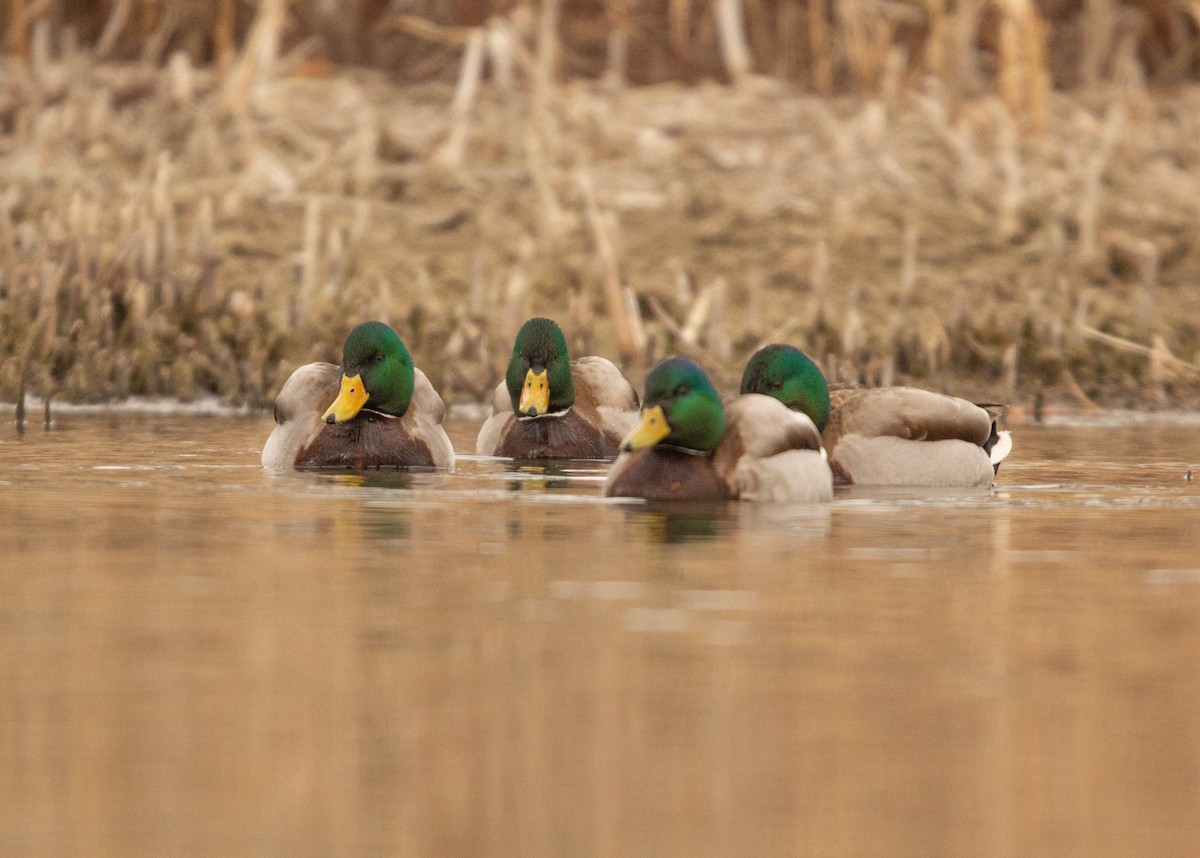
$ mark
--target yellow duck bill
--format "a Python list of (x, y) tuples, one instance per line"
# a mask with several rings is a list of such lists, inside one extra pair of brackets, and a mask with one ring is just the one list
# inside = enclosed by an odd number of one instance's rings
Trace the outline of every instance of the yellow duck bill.
[(642, 409), (642, 419), (640, 425), (631, 432), (622, 442), (621, 448), (627, 452), (655, 446), (669, 435), (671, 430), (661, 406)]
[(548, 371), (544, 369), (541, 373), (535, 374), (531, 368), (527, 373), (522, 389), (518, 407), (521, 416), (538, 416), (548, 413), (549, 397)]
[(369, 398), (360, 374), (350, 377), (343, 375), (339, 395), (323, 415), (324, 422), (332, 424), (346, 422), (357, 416)]

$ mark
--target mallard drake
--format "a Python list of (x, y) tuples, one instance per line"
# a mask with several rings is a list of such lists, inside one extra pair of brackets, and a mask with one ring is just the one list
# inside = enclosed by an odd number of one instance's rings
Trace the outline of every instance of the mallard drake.
[(845, 484), (927, 487), (990, 487), (999, 465), (1012, 448), (1009, 432), (997, 432), (994, 417), (984, 408), (960, 398), (909, 387), (830, 390), (821, 371), (803, 351), (788, 345), (772, 344), (757, 351), (746, 365), (741, 385), (741, 393), (761, 393), (775, 398), (794, 410), (809, 416), (820, 430), (835, 477)]
[(565, 336), (556, 322), (546, 318), (533, 318), (524, 323), (517, 335), (505, 378), (494, 391), (492, 412), (477, 436), (476, 453), (524, 459), (540, 458), (610, 459), (616, 456), (621, 439), (637, 424), (638, 394), (613, 363), (603, 358), (591, 356), (570, 360)]
[(605, 486), (605, 496), (645, 498), (651, 500), (720, 500), (727, 499), (814, 502), (830, 500), (833, 479), (822, 452), (819, 432), (809, 416), (790, 410), (772, 398), (756, 394), (740, 395), (724, 405), (703, 370), (690, 360), (676, 357), (661, 361), (647, 373), (641, 423), (622, 443), (622, 452), (610, 470)]
[(352, 329), (344, 342), (342, 367), (320, 362), (304, 365), (294, 371), (282, 388), (273, 407), (276, 424), (261, 453), (263, 466), (270, 469), (303, 468), (453, 467), (454, 452), (442, 424), (445, 406), (422, 371), (415, 368), (405, 344), (392, 328), (381, 322), (365, 322)]

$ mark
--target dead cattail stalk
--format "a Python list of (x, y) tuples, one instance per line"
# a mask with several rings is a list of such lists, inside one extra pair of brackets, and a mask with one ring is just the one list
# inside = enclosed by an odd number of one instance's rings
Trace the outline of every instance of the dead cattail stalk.
[(993, 0), (1001, 14), (998, 38), (998, 88), (1002, 99), (1014, 115), (1025, 120), (1030, 129), (1039, 133), (1045, 129), (1047, 101), (1050, 85), (1050, 77), (1046, 61), (1047, 26), (1031, 0)]
[(168, 62), (168, 73), (170, 84), (171, 99), (177, 104), (183, 107), (189, 106), (193, 100), (195, 87), (195, 75), (188, 55), (182, 51), (174, 51)]
[(829, 94), (833, 87), (833, 50), (828, 23), (828, 0), (810, 0), (807, 10), (808, 14), (809, 51), (811, 56), (813, 89), (819, 94)]
[(947, 31), (948, 44), (944, 60), (943, 72), (938, 78), (946, 84), (946, 100), (951, 108), (956, 108), (965, 97), (976, 92), (978, 88), (979, 67), (977, 44), (981, 14), (985, 0), (955, 0)]
[[(142, 42), (141, 60), (144, 65), (151, 67), (158, 67), (163, 53), (180, 24), (180, 10), (176, 3), (167, 3), (162, 8), (162, 14), (157, 16), (157, 25)], [(148, 15), (145, 20), (148, 22), (153, 19)]]
[(133, 4), (131, 0), (116, 0), (103, 29), (94, 47), (93, 55), (96, 61), (102, 61), (109, 55), (127, 24)]
[(535, 242), (528, 236), (523, 236), (520, 241), (517, 260), (510, 271), (504, 290), (502, 335), (507, 340), (515, 336), (520, 326), (529, 315), (528, 296), (529, 278), (527, 272), (535, 251)]
[[(218, 74), (223, 81), (228, 78), (234, 59), (234, 30), (236, 19), (236, 0), (217, 0), (217, 17), (214, 32), (214, 50)], [(127, 4), (129, 0), (118, 0)]]
[(764, 276), (761, 271), (755, 271), (750, 274), (747, 283), (746, 321), (746, 328), (755, 335), (760, 334), (762, 329), (763, 310)]
[(1165, 340), (1161, 335), (1155, 334), (1151, 339), (1147, 374), (1155, 399), (1161, 402), (1166, 399), (1166, 392), (1165, 385), (1167, 378), (1168, 363), (1172, 357)]
[(900, 308), (902, 313), (908, 309), (915, 291), (918, 275), (919, 232), (914, 224), (908, 223), (905, 228), (900, 284)]
[(1081, 406), (1089, 410), (1097, 411), (1101, 410), (1100, 406), (1088, 396), (1068, 369), (1064, 367), (1061, 373), (1061, 377), (1063, 384), (1067, 391), (1077, 402)]
[(775, 55), (774, 74), (782, 81), (789, 82), (794, 79), (797, 67), (796, 46), (797, 35), (799, 31), (799, 4), (794, 0), (786, 0), (779, 5), (775, 21), (776, 28), (775, 39)]
[(648, 295), (646, 298), (646, 302), (656, 320), (663, 325), (677, 342), (683, 340), (683, 333), (682, 328), (679, 324), (654, 296)]
[(811, 311), (811, 323), (814, 327), (823, 324), (827, 317), (827, 303), (829, 290), (830, 268), (828, 245), (825, 240), (820, 240), (816, 246), (811, 263), (809, 280), (812, 298)]
[(845, 358), (853, 361), (865, 346), (866, 342), (865, 326), (859, 307), (861, 292), (861, 284), (855, 283), (850, 290), (843, 322), (842, 339), (842, 353)]
[(321, 203), (317, 198), (310, 198), (306, 204), (304, 222), (303, 243), (300, 260), (301, 274), (300, 293), (293, 324), (299, 325), (306, 317), (311, 305), (311, 301), (316, 292), (319, 269), (320, 213)]
[(558, 38), (557, 34), (559, 6), (559, 0), (541, 0), (538, 23), (536, 64), (534, 69), (532, 102), (534, 121), (543, 134), (548, 133), (549, 119), (548, 114), (551, 91), (555, 80), (558, 60)]
[(194, 221), (188, 248), (190, 254), (203, 263), (209, 263), (213, 254), (213, 234), (214, 206), (212, 197), (206, 195), (200, 201)]
[(454, 98), (450, 107), (451, 125), (445, 142), (434, 157), (442, 166), (456, 170), (462, 167), (469, 130), (470, 112), (478, 91), (481, 78), (486, 44), (486, 34), (483, 29), (475, 28), (468, 38)]
[(671, 47), (677, 52), (685, 55), (690, 49), (690, 14), (692, 7), (692, 0), (668, 0), (667, 4), (668, 26), (668, 36)]
[(724, 65), (731, 82), (736, 86), (741, 85), (751, 72), (751, 56), (747, 45), (743, 19), (742, 0), (714, 0), (718, 39)]
[(628, 62), (628, 35), (623, 27), (614, 27), (609, 34), (606, 55), (606, 70), (604, 74), (604, 83), (612, 90), (619, 92), (625, 88), (626, 82), (626, 70)]
[(578, 171), (577, 182), (582, 194), (586, 213), (603, 271), (606, 301), (616, 333), (619, 351), (626, 361), (635, 360), (641, 353), (644, 345), (639, 326), (634, 319), (622, 290), (618, 261), (609, 235), (596, 202), (591, 181), (585, 172)]
[(539, 224), (543, 241), (549, 245), (557, 244), (563, 232), (563, 216), (562, 209), (550, 178), (543, 138), (532, 125), (524, 136), (526, 156), (529, 170), (539, 202)]
[(9, 50), (20, 62), (27, 62), (29, 53), (28, 38), (28, 24), (26, 0), (10, 0)]
[(947, 64), (947, 53), (951, 43), (951, 35), (945, 0), (923, 0), (929, 34), (926, 39), (925, 54), (925, 62), (927, 70), (938, 79), (944, 76)]
[(1079, 75), (1082, 85), (1089, 90), (1095, 87), (1102, 81), (1104, 68), (1108, 61), (1117, 25), (1116, 3), (1112, 0), (1083, 0), (1082, 27), (1082, 48), (1079, 60)]
[(50, 83), (50, 74), (52, 53), (51, 48), (51, 33), (49, 20), (39, 17), (34, 20), (32, 32), (32, 42), (30, 48), (30, 66), (34, 79), (38, 80), (44, 86)]
[(888, 48), (893, 39), (892, 27), (885, 16), (881, 16), (875, 8), (869, 8), (864, 0), (841, 0), (836, 9), (840, 26), (840, 40), (860, 89), (871, 91), (876, 90), (883, 78), (888, 56)]
[(236, 116), (245, 116), (248, 112), (252, 90), (256, 84), (270, 76), (278, 56), (281, 33), (283, 25), (286, 0), (260, 0), (258, 11), (244, 45), (242, 54), (229, 75), (225, 85), (224, 96), (225, 106)]
[(1083, 192), (1080, 199), (1078, 218), (1079, 226), (1079, 259), (1086, 264), (1096, 257), (1099, 213), (1103, 176), (1124, 130), (1126, 113), (1123, 105), (1118, 102), (1111, 105), (1107, 112), (1099, 143), (1093, 156), (1085, 161), (1084, 169)]
[(636, 359), (640, 360), (644, 355), (646, 339), (637, 294), (632, 287), (624, 286), (622, 290), (622, 297), (625, 317), (631, 333), (631, 338), (637, 345), (639, 353)]
[(25, 427), (26, 419), (26, 374), (23, 368), (20, 375), (18, 392), (15, 411), (15, 421), (18, 432), (23, 432)]
[(703, 290), (696, 298), (689, 309), (685, 322), (679, 332), (679, 340), (690, 349), (699, 349), (699, 334), (701, 329), (707, 321), (714, 301), (715, 284)]
[(1120, 350), (1152, 356), (1157, 361), (1161, 371), (1171, 370), (1181, 375), (1189, 377), (1200, 377), (1200, 365), (1186, 361), (1172, 354), (1161, 337), (1149, 347), (1128, 339), (1104, 332), (1087, 325), (1079, 327), (1079, 333), (1086, 338), (1091, 339)]
[(382, 33), (393, 32), (402, 32), (433, 43), (457, 48), (465, 45), (474, 27), (460, 27), (440, 25), (418, 15), (404, 14), (392, 14), (383, 19), (376, 27), (377, 31)]
[(1017, 344), (1013, 343), (1006, 348), (1001, 361), (1004, 381), (1004, 388), (1006, 401), (1011, 402), (1015, 401), (1017, 396), (1019, 361), (1019, 350)]
[(1155, 302), (1160, 265), (1158, 249), (1154, 242), (1143, 238), (1139, 243), (1138, 267), (1139, 275), (1138, 325), (1143, 330), (1149, 329), (1153, 321), (1156, 301)]
[(1020, 227), (1020, 211), (1024, 198), (1021, 165), (1016, 126), (1008, 112), (998, 107), (999, 141), (998, 163), (1002, 178), (1002, 187), (998, 203), (997, 226), (998, 237), (1001, 242), (1009, 242), (1016, 236)]
[(493, 20), (487, 28), (487, 52), (493, 81), (498, 89), (505, 93), (511, 93), (514, 87), (516, 55), (514, 44), (514, 37), (510, 27), (500, 20)]
[(732, 356), (732, 349), (726, 312), (728, 289), (727, 281), (721, 276), (710, 286), (712, 308), (710, 312), (705, 338), (710, 352), (719, 366), (727, 366)]

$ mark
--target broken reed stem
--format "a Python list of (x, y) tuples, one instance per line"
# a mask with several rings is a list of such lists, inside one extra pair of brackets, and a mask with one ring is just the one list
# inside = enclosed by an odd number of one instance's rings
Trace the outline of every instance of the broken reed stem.
[(630, 286), (623, 286), (622, 291), (622, 296), (625, 315), (631, 334), (631, 339), (637, 344), (638, 350), (637, 360), (641, 360), (644, 356), (646, 339), (637, 293)]
[(240, 57), (227, 80), (224, 95), (226, 107), (236, 116), (244, 117), (249, 110), (250, 96), (255, 85), (270, 76), (278, 56), (281, 32), (284, 22), (285, 0), (260, 0), (258, 11)]
[(815, 327), (823, 323), (827, 320), (826, 308), (830, 275), (830, 266), (828, 246), (826, 240), (820, 240), (816, 246), (810, 268), (810, 287), (812, 294), (813, 306), (811, 316), (811, 324)]
[(514, 45), (514, 37), (510, 27), (503, 20), (492, 20), (487, 29), (487, 55), (491, 72), (491, 78), (496, 88), (507, 95), (513, 92), (515, 79), (516, 53)]
[(1001, 114), (1000, 120), (998, 164), (1002, 174), (1002, 190), (1000, 195), (997, 222), (998, 235), (1001, 242), (1011, 241), (1017, 234), (1020, 227), (1020, 208), (1023, 201), (1022, 175), (1017, 130), (1011, 116), (998, 107), (997, 112)]
[(710, 288), (711, 296), (711, 308), (709, 316), (709, 323), (705, 337), (709, 350), (715, 355), (720, 366), (728, 365), (732, 354), (732, 346), (728, 332), (728, 325), (725, 312), (728, 289), (727, 281), (723, 277), (719, 277)]
[(831, 0), (810, 0), (807, 8), (808, 20), (809, 44), (812, 68), (812, 86), (818, 94), (829, 94), (833, 87), (833, 60), (828, 22), (828, 4)]
[(690, 307), (686, 321), (679, 333), (680, 340), (690, 348), (695, 349), (699, 347), (699, 333), (707, 321), (710, 313), (715, 295), (714, 286), (710, 286), (700, 292)]
[(563, 231), (563, 221), (562, 210), (550, 179), (548, 166), (542, 137), (532, 124), (525, 135), (525, 148), (528, 167), (539, 202), (539, 223), (544, 243), (552, 246), (558, 243)]
[(1061, 373), (1062, 382), (1068, 392), (1080, 405), (1089, 410), (1098, 411), (1102, 408), (1086, 394), (1073, 375), (1065, 366)]
[(915, 291), (918, 275), (919, 231), (911, 222), (905, 226), (900, 286), (901, 301), (900, 306), (901, 314), (907, 311)]
[(439, 163), (452, 169), (461, 168), (464, 160), (471, 108), (476, 98), (481, 80), (486, 43), (486, 32), (480, 28), (474, 28), (468, 38), (454, 98), (451, 105), (451, 126), (446, 141), (435, 157)]
[(1083, 0), (1081, 46), (1081, 56), (1079, 62), (1079, 75), (1082, 86), (1086, 89), (1093, 89), (1101, 82), (1105, 65), (1109, 57), (1117, 24), (1117, 17), (1114, 0)]
[(102, 61), (109, 55), (127, 24), (132, 10), (132, 0), (116, 0), (99, 38), (96, 43), (93, 53), (95, 61)]
[(621, 355), (627, 361), (636, 360), (642, 353), (644, 342), (639, 325), (635, 322), (623, 293), (618, 261), (611, 241), (596, 202), (591, 180), (585, 172), (581, 170), (577, 173), (577, 182), (583, 197), (586, 214), (603, 270), (606, 303), (613, 322)]
[(10, 0), (10, 12), (9, 49), (14, 56), (23, 63), (28, 60), (29, 47), (28, 42), (28, 28), (26, 0)]
[(306, 318), (310, 309), (312, 299), (316, 293), (319, 261), (318, 257), (320, 234), (320, 212), (321, 204), (318, 198), (311, 197), (306, 204), (304, 224), (303, 243), (301, 258), (301, 277), (300, 292), (293, 323), (299, 326)]
[(1097, 252), (1097, 236), (1102, 187), (1102, 179), (1125, 127), (1125, 108), (1120, 102), (1112, 104), (1107, 112), (1099, 146), (1094, 156), (1085, 162), (1084, 186), (1080, 201), (1078, 217), (1079, 227), (1079, 258), (1085, 264), (1095, 259)]
[(214, 31), (214, 50), (218, 74), (221, 80), (227, 80), (233, 64), (235, 51), (234, 44), (234, 30), (236, 18), (235, 0), (217, 0), (217, 19)]
[(614, 27), (609, 34), (606, 53), (606, 69), (604, 75), (604, 82), (611, 89), (617, 92), (622, 91), (626, 85), (626, 70), (628, 62), (628, 36), (623, 27)]
[(746, 41), (741, 0), (715, 0), (715, 11), (718, 35), (718, 41), (726, 71), (733, 85), (740, 86), (750, 74), (751, 66), (750, 54)]
[(534, 68), (532, 101), (533, 115), (536, 126), (544, 134), (549, 134), (549, 102), (552, 88), (556, 75), (558, 48), (557, 28), (558, 24), (559, 0), (541, 0), (538, 27), (536, 64)]
[(1083, 336), (1117, 349), (1149, 356), (1156, 362), (1161, 371), (1171, 369), (1183, 375), (1200, 378), (1200, 366), (1177, 357), (1169, 351), (1163, 338), (1159, 335), (1152, 339), (1153, 346), (1146, 346), (1137, 342), (1101, 331), (1089, 325), (1079, 325), (1078, 332)]
[(1021, 117), (1032, 131), (1039, 133), (1045, 129), (1046, 110), (1050, 81), (1046, 63), (1046, 44), (1048, 28), (1034, 6), (1032, 0), (993, 0), (1000, 13), (998, 40), (998, 67), (997, 82), (1001, 98), (1015, 117)]

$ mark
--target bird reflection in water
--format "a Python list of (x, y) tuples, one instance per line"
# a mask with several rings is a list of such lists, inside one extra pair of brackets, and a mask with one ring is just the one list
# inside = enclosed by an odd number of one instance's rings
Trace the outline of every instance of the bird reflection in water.
[(734, 514), (727, 503), (687, 503), (673, 502), (655, 503), (651, 502), (628, 509), (628, 518), (631, 531), (646, 542), (664, 544), (676, 544), (716, 538), (729, 529), (733, 522)]
[(510, 491), (517, 492), (526, 490), (539, 491), (571, 488), (571, 482), (565, 469), (557, 464), (533, 463), (529, 460), (512, 460), (506, 465), (512, 473), (520, 475), (520, 478), (510, 480), (508, 486)]

